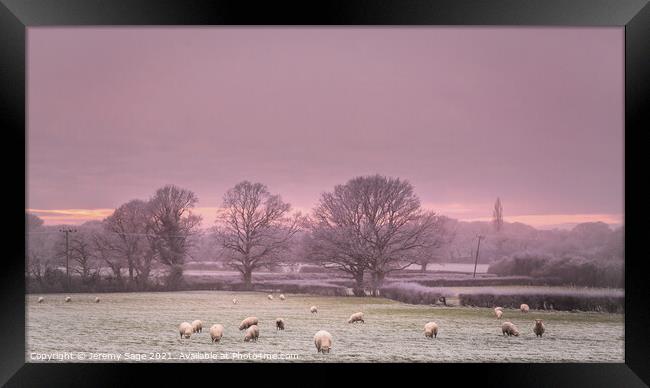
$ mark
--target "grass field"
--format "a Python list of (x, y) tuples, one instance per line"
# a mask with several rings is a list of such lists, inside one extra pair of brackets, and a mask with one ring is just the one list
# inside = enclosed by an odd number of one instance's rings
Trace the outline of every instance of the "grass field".
[[(624, 362), (624, 322), (622, 314), (582, 312), (533, 311), (527, 314), (506, 308), (502, 321), (496, 320), (490, 308), (438, 307), (405, 304), (381, 298), (330, 297), (287, 294), (287, 301), (267, 300), (266, 294), (256, 292), (195, 291), (189, 292), (125, 293), (101, 294), (101, 303), (93, 303), (94, 294), (71, 294), (72, 302), (64, 303), (65, 294), (44, 294), (44, 303), (37, 303), (38, 295), (27, 295), (27, 362), (41, 362), (43, 357), (51, 356), (53, 361), (97, 361), (133, 361), (146, 356), (143, 361), (201, 362), (220, 362), (236, 360), (316, 362)], [(257, 343), (243, 343), (243, 334), (237, 327), (242, 319), (252, 315), (259, 317), (260, 337)], [(330, 354), (318, 354), (313, 343), (313, 335), (322, 328), (333, 335), (333, 348)], [(180, 322), (201, 319), (204, 324), (204, 331), (187, 339), (180, 339), (177, 328)], [(208, 331), (214, 322), (225, 326), (224, 337), (220, 343), (212, 345)], [(522, 334), (518, 337), (503, 337), (499, 326), (503, 320), (512, 321)], [(428, 340), (423, 335), (423, 324), (433, 320), (440, 326), (438, 339)], [(532, 331), (534, 318), (544, 319), (546, 332), (543, 338), (536, 338)], [(366, 324), (347, 324), (348, 317), (357, 310), (365, 313)], [(286, 330), (276, 332), (274, 320), (278, 317), (285, 318)], [(308, 312), (311, 305), (319, 306), (317, 315)], [(110, 357), (103, 360), (89, 359), (92, 355)], [(238, 298), (239, 304), (233, 304), (231, 298)]]

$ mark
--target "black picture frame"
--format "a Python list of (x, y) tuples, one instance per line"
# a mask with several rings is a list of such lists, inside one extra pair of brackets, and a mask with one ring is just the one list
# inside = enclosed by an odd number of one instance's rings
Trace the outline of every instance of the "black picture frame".
[[(25, 169), (19, 172), (19, 160), (25, 162), (26, 86), (26, 29), (36, 26), (143, 25), (458, 25), (523, 26), (616, 26), (625, 28), (625, 217), (626, 228), (625, 315), (625, 363), (605, 364), (353, 364), (328, 365), (327, 376), (319, 364), (245, 364), (172, 365), (94, 364), (25, 364), (25, 307), (24, 246), (6, 243), (0, 274), (1, 319), (3, 332), (0, 336), (0, 382), (10, 385), (71, 385), (116, 386), (150, 377), (143, 370), (163, 378), (166, 383), (187, 383), (186, 379), (199, 373), (215, 376), (225, 373), (266, 381), (271, 378), (281, 379), (296, 371), (311, 373), (329, 385), (342, 383), (342, 371), (352, 379), (380, 378), (416, 373), (437, 378), (451, 375), (456, 383), (476, 381), (483, 385), (542, 386), (628, 387), (645, 386), (650, 383), (649, 287), (643, 267), (647, 255), (639, 254), (641, 242), (640, 218), (646, 216), (648, 192), (644, 187), (644, 169), (640, 167), (641, 180), (628, 173), (642, 164), (642, 133), (649, 128), (650, 42), (650, 7), (646, 0), (579, 0), (569, 1), (547, 0), (433, 1), (411, 0), (353, 0), (283, 3), (238, 1), (153, 0), (0, 0), (0, 125), (4, 139), (3, 165), (13, 173), (5, 184), (5, 215), (10, 218), (7, 222), (6, 241), (25, 241), (17, 226), (24, 222), (24, 214), (19, 204), (25, 201)], [(264, 367), (264, 373), (250, 373)], [(24, 159), (17, 159), (22, 150)]]

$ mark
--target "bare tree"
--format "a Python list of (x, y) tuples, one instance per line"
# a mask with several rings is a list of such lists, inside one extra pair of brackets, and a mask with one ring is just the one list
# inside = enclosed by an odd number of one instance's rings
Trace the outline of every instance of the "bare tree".
[(116, 281), (121, 285), (123, 285), (122, 270), (126, 265), (126, 261), (123, 256), (119, 254), (116, 248), (118, 244), (116, 236), (110, 232), (107, 232), (103, 230), (93, 231), (90, 237), (91, 239), (93, 251), (100, 262), (107, 265), (111, 270)]
[(493, 213), (492, 222), (494, 229), (497, 233), (501, 231), (503, 227), (503, 209), (501, 201), (499, 197), (496, 200), (494, 207)]
[(79, 226), (78, 233), (71, 234), (69, 247), (72, 266), (72, 271), (78, 275), (84, 285), (92, 284), (99, 276), (99, 265), (93, 245), (92, 240), (92, 226), (86, 225)]
[[(148, 244), (145, 236), (146, 232), (149, 212), (148, 214), (147, 202), (135, 199), (128, 202), (122, 205), (115, 210), (111, 216), (107, 217), (104, 221), (104, 228), (114, 236), (106, 236), (99, 238), (96, 243), (104, 246), (105, 252), (111, 251), (115, 254), (109, 255), (105, 255), (105, 260), (109, 266), (113, 269), (116, 276), (121, 276), (117, 270), (119, 265), (120, 271), (124, 260), (128, 266), (129, 282), (134, 282), (134, 274), (137, 275), (141, 282), (147, 280), (149, 271), (145, 268), (146, 264), (144, 261), (145, 254)], [(146, 274), (143, 279), (142, 275)]]
[(303, 246), (307, 260), (329, 268), (335, 269), (347, 274), (356, 282), (352, 292), (357, 296), (364, 296), (364, 275), (367, 269), (369, 260), (368, 251), (365, 242), (354, 231), (354, 226), (350, 225), (338, 209), (321, 204), (314, 210), (313, 217), (309, 220), (308, 225), (310, 232), (303, 237)]
[(290, 241), (298, 230), (300, 219), (300, 214), (290, 215), (291, 205), (282, 201), (280, 195), (272, 195), (264, 184), (243, 181), (227, 191), (223, 198), (222, 208), (217, 214), (215, 234), (219, 242), (228, 265), (240, 272), (244, 283), (247, 288), (252, 287), (252, 275), (253, 271), (278, 261), (282, 255), (288, 253)]
[(457, 221), (444, 216), (435, 216), (435, 221), (430, 231), (429, 236), (430, 242), (427, 244), (419, 251), (417, 263), (421, 266), (421, 272), (426, 272), (427, 265), (431, 263), (442, 261), (443, 257), (449, 254), (449, 245), (454, 239), (456, 235), (456, 229)]
[(145, 260), (150, 260), (154, 257), (169, 267), (170, 271), (167, 284), (171, 288), (177, 288), (182, 279), (183, 264), (189, 248), (193, 242), (192, 238), (197, 232), (202, 217), (191, 213), (198, 200), (197, 196), (191, 191), (172, 185), (168, 185), (157, 190), (154, 196), (149, 200), (147, 208), (148, 209), (146, 230), (146, 234), (152, 249), (148, 258), (145, 254)]
[(502, 232), (504, 224), (503, 217), (503, 209), (501, 201), (499, 197), (497, 197), (494, 207), (493, 212), (492, 225), (497, 235), (495, 239), (495, 252), (497, 256), (501, 256), (506, 239)]
[(51, 268), (53, 264), (51, 234), (44, 230), (43, 221), (40, 217), (30, 213), (26, 213), (26, 242), (25, 246), (26, 252), (26, 268), (27, 276), (32, 278), (38, 282), (42, 287), (44, 280), (44, 275), (47, 269)]
[(423, 211), (411, 184), (399, 179), (375, 175), (355, 178), (342, 185), (336, 186), (333, 192), (323, 194), (318, 205), (313, 211), (312, 238), (317, 241), (312, 243), (325, 265), (332, 264), (354, 276), (358, 286), (361, 279), (360, 272), (367, 270), (371, 272), (373, 294), (377, 294), (387, 274), (407, 267), (416, 262), (422, 249), (431, 248), (435, 240), (431, 238), (435, 233), (437, 218), (434, 213)]

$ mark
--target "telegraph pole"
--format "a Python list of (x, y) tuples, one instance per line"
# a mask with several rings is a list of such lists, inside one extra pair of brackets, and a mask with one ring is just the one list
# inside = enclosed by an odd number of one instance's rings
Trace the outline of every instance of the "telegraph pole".
[(70, 283), (69, 262), (69, 233), (72, 233), (77, 231), (76, 229), (72, 229), (67, 227), (59, 230), (59, 231), (63, 233), (65, 233), (66, 249), (66, 268), (67, 284), (68, 292), (70, 289)]
[(478, 241), (476, 255), (475, 260), (475, 264), (473, 276), (475, 278), (478, 260), (480, 247), (480, 243), (483, 238), (485, 238), (486, 237), (482, 235), (478, 235)]

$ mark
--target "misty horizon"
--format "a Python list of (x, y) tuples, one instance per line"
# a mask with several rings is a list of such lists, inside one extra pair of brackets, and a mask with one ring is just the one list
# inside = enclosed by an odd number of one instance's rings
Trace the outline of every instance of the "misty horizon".
[[(614, 214), (601, 215), (597, 214), (583, 215), (562, 215), (545, 214), (541, 215), (526, 215), (512, 216), (504, 215), (504, 222), (509, 223), (518, 223), (530, 226), (540, 230), (551, 230), (555, 229), (568, 230), (582, 223), (602, 222), (614, 229), (624, 225), (622, 215)], [(33, 209), (27, 208), (27, 212), (36, 215), (44, 221), (44, 225), (52, 226), (57, 225), (79, 225), (91, 221), (100, 221), (111, 215), (115, 209), (59, 209), (55, 210)], [(213, 227), (216, 220), (217, 213), (220, 207), (203, 207), (199, 206), (193, 209), (191, 213), (200, 215), (202, 219), (200, 227), (206, 229)], [(428, 206), (424, 203), (423, 208), (462, 222), (491, 222), (492, 217), (487, 211), (485, 217), (465, 218), (453, 212), (446, 213), (441, 211), (436, 207)], [(312, 209), (292, 207), (292, 211), (307, 214), (311, 213)]]

